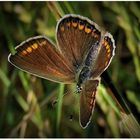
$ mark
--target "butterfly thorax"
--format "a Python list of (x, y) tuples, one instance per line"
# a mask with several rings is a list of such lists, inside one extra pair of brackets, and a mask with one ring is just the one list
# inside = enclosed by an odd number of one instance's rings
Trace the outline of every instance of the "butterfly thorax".
[(84, 84), (84, 82), (90, 78), (91, 72), (90, 68), (86, 66), (84, 67), (83, 68), (80, 73), (79, 76), (77, 86), (77, 93), (80, 93), (82, 89), (82, 84)]
[(77, 93), (80, 93), (82, 89), (82, 85), (88, 80), (91, 78), (92, 74), (92, 70), (94, 63), (96, 60), (97, 55), (99, 48), (99, 42), (97, 41), (96, 43), (92, 45), (91, 49), (88, 51), (86, 56), (84, 60), (82, 65), (80, 66), (78, 78), (77, 83)]

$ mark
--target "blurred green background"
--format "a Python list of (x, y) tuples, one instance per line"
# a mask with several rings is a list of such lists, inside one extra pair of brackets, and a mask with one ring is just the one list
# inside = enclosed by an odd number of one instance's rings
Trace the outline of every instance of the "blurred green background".
[[(79, 95), (74, 93), (75, 89), (75, 85), (64, 85), (55, 83), (42, 79), (36, 77), (18, 70), (7, 61), (8, 54), (13, 51), (16, 46), (23, 41), (31, 37), (38, 35), (45, 35), (52, 39), (55, 43), (55, 28), (60, 15), (62, 16), (69, 13), (78, 14), (89, 18), (108, 31), (113, 35), (116, 43), (116, 54), (108, 70), (113, 81), (116, 87), (127, 103), (138, 122), (140, 122), (140, 2), (0, 2), (0, 137), (47, 137), (52, 138), (59, 137), (72, 138), (76, 137), (80, 138), (93, 137), (99, 138), (110, 137), (138, 137), (139, 135), (132, 134), (132, 130), (135, 130), (135, 125), (131, 125), (131, 122), (126, 128), (121, 126), (122, 120), (127, 121), (125, 117), (120, 117), (121, 112), (115, 102), (108, 93), (109, 91), (102, 82), (98, 89), (96, 107), (91, 122), (88, 128), (83, 130), (79, 124)], [(67, 92), (71, 93), (64, 96), (62, 95)], [(132, 118), (132, 124), (134, 121)]]

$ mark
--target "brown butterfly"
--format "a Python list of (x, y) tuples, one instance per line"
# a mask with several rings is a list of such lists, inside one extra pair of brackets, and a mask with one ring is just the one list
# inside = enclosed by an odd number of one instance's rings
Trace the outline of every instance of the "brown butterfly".
[(45, 36), (39, 36), (31, 38), (23, 42), (18, 46), (16, 48), (16, 52), (14, 55), (10, 54), (8, 59), (13, 65), (22, 70), (30, 73), (39, 77), (47, 79), (56, 82), (61, 82), (66, 84), (77, 83), (77, 93), (80, 93), (80, 123), (83, 128), (87, 127), (91, 119), (92, 114), (95, 106), (95, 99), (97, 88), (99, 84), (100, 80), (100, 75), (106, 70), (110, 63), (115, 53), (115, 45), (114, 40), (111, 34), (107, 32), (100, 30), (98, 25), (87, 18), (77, 15), (69, 14), (60, 19), (57, 25), (56, 32), (57, 47)]

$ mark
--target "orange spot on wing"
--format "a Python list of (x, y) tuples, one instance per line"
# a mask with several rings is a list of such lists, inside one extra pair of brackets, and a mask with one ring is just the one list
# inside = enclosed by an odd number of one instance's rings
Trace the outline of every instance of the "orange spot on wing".
[(33, 52), (32, 51), (32, 48), (30, 47), (29, 47), (25, 50), (29, 53)]
[(106, 45), (106, 46), (107, 51), (110, 47), (109, 45)]
[(95, 96), (93, 91), (92, 96), (92, 98)]
[(109, 49), (108, 48), (107, 53), (110, 53), (111, 50)]
[(72, 23), (68, 22), (66, 24), (69, 28), (71, 24)]
[(78, 28), (80, 29), (78, 30), (83, 30), (84, 29), (84, 25), (79, 23)]
[(35, 42), (32, 46), (33, 49), (37, 49), (38, 48), (38, 44), (36, 43)]
[(22, 56), (25, 56), (27, 53), (24, 49), (21, 53)]
[(72, 25), (73, 27), (77, 27), (78, 23), (76, 22), (72, 22)]
[(108, 42), (106, 41), (104, 41), (103, 44), (105, 47), (107, 46)]
[(98, 34), (94, 33), (96, 32), (94, 30), (91, 35), (93, 36), (91, 37), (98, 38), (99, 37)]
[(92, 110), (95, 105), (95, 99), (91, 99), (90, 102), (90, 110)]
[(85, 26), (85, 31), (86, 33), (90, 33), (92, 30), (90, 28), (86, 27)]
[(111, 54), (110, 55), (110, 52), (107, 56), (109, 59)]
[(47, 44), (46, 41), (42, 41), (41, 44), (42, 46)]
[(64, 26), (61, 26), (60, 29), (63, 33), (64, 31)]
[(105, 63), (105, 66), (107, 66), (108, 62), (107, 60)]
[(91, 98), (90, 105), (92, 105), (94, 101), (93, 98), (92, 100)]

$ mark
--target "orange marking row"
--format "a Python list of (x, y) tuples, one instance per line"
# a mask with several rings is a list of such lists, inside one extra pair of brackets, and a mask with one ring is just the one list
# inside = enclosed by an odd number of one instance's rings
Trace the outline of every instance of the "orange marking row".
[(94, 98), (95, 98), (95, 93), (93, 92), (91, 97), (92, 97), (91, 101), (90, 99), (90, 109), (92, 109), (93, 105), (94, 101), (95, 103), (95, 99), (92, 98)]
[(103, 44), (104, 45), (107, 52), (107, 58), (108, 58), (105, 63), (105, 66), (107, 66), (109, 62), (110, 61), (108, 61), (111, 55), (111, 50), (109, 45), (107, 41), (105, 40)]
[(25, 51), (24, 49), (21, 53), (22, 56), (28, 55), (27, 54), (32, 52), (34, 50), (38, 48), (38, 44), (36, 43), (35, 43), (29, 47), (27, 47)]
[[(73, 26), (74, 28), (78, 27), (79, 30), (83, 30), (88, 34), (92, 32), (91, 36), (92, 34), (92, 37), (97, 38), (100, 36), (96, 33), (95, 32), (96, 30), (95, 29), (93, 30), (85, 24), (83, 24), (77, 21), (69, 21), (67, 22), (66, 23), (67, 28), (68, 27), (69, 27)], [(65, 30), (65, 26), (63, 25), (62, 26), (61, 24), (60, 29), (63, 33)]]
[(106, 49), (107, 53), (107, 57), (110, 58), (111, 54), (111, 50), (109, 45), (107, 41), (105, 40), (103, 43), (103, 45)]

